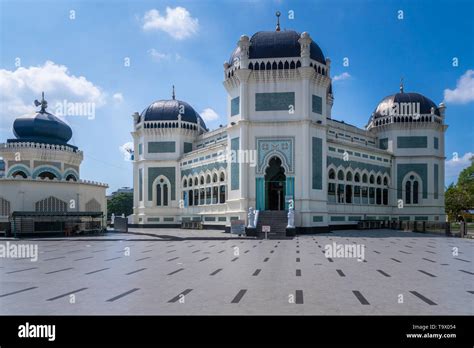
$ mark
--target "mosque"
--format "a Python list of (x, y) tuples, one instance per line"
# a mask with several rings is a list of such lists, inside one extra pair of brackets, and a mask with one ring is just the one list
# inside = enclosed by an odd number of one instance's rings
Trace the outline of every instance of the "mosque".
[(294, 210), (294, 223), (299, 234), (354, 226), (359, 220), (410, 221), (445, 221), (444, 188), (445, 107), (443, 103), (438, 105), (420, 93), (406, 92), (402, 83), (398, 91), (383, 98), (370, 116), (364, 129), (332, 118), (331, 111), (334, 101), (331, 73), (331, 63), (309, 33), (280, 29), (279, 22), (275, 31), (259, 31), (251, 37), (242, 34), (224, 67), (224, 86), (227, 92), (227, 125), (211, 131), (190, 104), (175, 98), (174, 91), (171, 99), (159, 100), (133, 115), (134, 160), (133, 165), (134, 206), (133, 225), (144, 227), (176, 227), (188, 222), (196, 222), (200, 228), (227, 228), (235, 221), (244, 221), (247, 225), (249, 208), (258, 211), (258, 229), (264, 224), (276, 229), (286, 218), (290, 205)]
[(59, 118), (46, 111), (47, 101), (43, 99), (34, 103), (42, 108), (33, 115), (16, 119), (12, 127), (16, 138), (0, 144), (0, 155), (4, 164), (4, 173), (0, 180), (0, 231), (10, 231), (14, 236), (43, 233), (70, 234), (103, 230), (105, 223), (107, 209), (105, 194), (108, 185), (80, 179), (80, 167), (84, 154), (78, 148), (68, 143), (73, 134), (71, 128)]

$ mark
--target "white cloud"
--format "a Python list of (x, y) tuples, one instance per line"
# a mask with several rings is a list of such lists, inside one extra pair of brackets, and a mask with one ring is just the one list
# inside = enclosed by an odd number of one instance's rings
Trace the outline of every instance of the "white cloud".
[(455, 153), (452, 154), (451, 159), (445, 161), (445, 174), (446, 178), (445, 183), (449, 184), (457, 181), (458, 176), (462, 170), (470, 166), (471, 164), (471, 159), (474, 155), (472, 152), (467, 152), (461, 157), (459, 157), (459, 154)]
[(125, 162), (126, 161), (130, 161), (131, 159), (131, 155), (133, 152), (133, 147), (134, 149), (133, 142), (127, 142), (119, 147), (120, 152), (122, 153)]
[(334, 76), (332, 79), (334, 80), (332, 81), (340, 81), (345, 80), (351, 78), (351, 75), (349, 73), (345, 72), (342, 73), (342, 74)]
[(143, 18), (143, 30), (148, 31), (160, 30), (165, 32), (175, 39), (181, 40), (191, 36), (198, 32), (199, 23), (197, 18), (192, 18), (187, 9), (180, 7), (173, 8), (167, 7), (166, 10), (166, 16), (161, 15), (157, 9), (153, 9), (146, 12)]
[(153, 48), (149, 50), (148, 51), (148, 52), (153, 59), (158, 62), (164, 60), (169, 60), (171, 57), (171, 55), (169, 54), (162, 53)]
[(209, 108), (205, 108), (200, 114), (204, 121), (213, 121), (219, 119), (220, 117), (213, 109)]
[(123, 102), (123, 94), (119, 92), (118, 92), (114, 94), (113, 95), (112, 97), (114, 101), (118, 104)]
[(461, 77), (457, 82), (455, 90), (445, 89), (444, 92), (444, 101), (455, 104), (465, 104), (474, 101), (474, 70), (467, 70)]
[(40, 100), (41, 96), (41, 92), (45, 91), (45, 98), (48, 102), (50, 112), (54, 113), (54, 106), (65, 101), (75, 103), (89, 103), (97, 107), (104, 106), (106, 97), (101, 88), (95, 85), (83, 76), (78, 76), (72, 75), (66, 66), (56, 64), (51, 61), (47, 61), (41, 66), (21, 67), (13, 71), (0, 69), (0, 116), (2, 121), (9, 122), (16, 118), (25, 114), (31, 114), (37, 109), (32, 102), (36, 99)]

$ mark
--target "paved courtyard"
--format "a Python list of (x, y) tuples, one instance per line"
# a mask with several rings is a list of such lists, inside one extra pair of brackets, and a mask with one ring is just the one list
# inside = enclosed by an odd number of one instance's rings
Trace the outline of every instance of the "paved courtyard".
[[(366, 231), (343, 231), (332, 233), (297, 237), (292, 240), (263, 240), (241, 239), (215, 231), (216, 238), (222, 235), (231, 239), (196, 239), (193, 232), (188, 240), (183, 233), (180, 240), (164, 237), (172, 235), (172, 231), (162, 230), (159, 237), (133, 234), (109, 234), (104, 237), (8, 241), (12, 243), (33, 243), (38, 245), (39, 257), (36, 262), (26, 259), (0, 258), (0, 314), (156, 314), (173, 315), (178, 314), (205, 315), (220, 314), (355, 315), (429, 315), (474, 315), (474, 241), (470, 240), (388, 230)], [(365, 245), (365, 262), (353, 258), (325, 258), (324, 246), (334, 242), (341, 244)]]

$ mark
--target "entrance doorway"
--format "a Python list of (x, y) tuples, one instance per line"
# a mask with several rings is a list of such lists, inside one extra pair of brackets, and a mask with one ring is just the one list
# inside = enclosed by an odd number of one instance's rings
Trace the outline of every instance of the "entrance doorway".
[(285, 201), (286, 179), (285, 171), (282, 165), (280, 158), (275, 156), (270, 159), (269, 164), (265, 172), (265, 207), (269, 210), (285, 210)]

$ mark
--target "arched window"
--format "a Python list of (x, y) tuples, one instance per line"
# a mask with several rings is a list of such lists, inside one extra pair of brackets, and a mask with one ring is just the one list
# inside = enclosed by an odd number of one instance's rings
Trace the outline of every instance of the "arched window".
[(214, 173), (213, 176), (213, 183), (216, 183), (218, 180), (217, 174)]
[(55, 197), (51, 196), (49, 197), (44, 199), (36, 202), (35, 205), (35, 211), (38, 212), (66, 212), (67, 210), (67, 203)]
[(225, 176), (224, 172), (221, 172), (220, 175), (220, 180), (221, 182), (225, 181)]
[(206, 177), (206, 182), (207, 184), (211, 183), (211, 176), (208, 174)]
[(377, 180), (377, 185), (381, 185), (382, 184), (382, 180), (381, 176), (377, 176), (376, 182)]
[(372, 184), (376, 183), (375, 182), (375, 178), (374, 175), (370, 175), (369, 179), (369, 183)]
[(413, 174), (410, 174), (405, 180), (404, 189), (405, 187), (405, 204), (419, 204), (420, 200), (420, 185), (421, 181), (419, 177)]
[(362, 182), (365, 183), (367, 183), (367, 174), (363, 174), (362, 178)]
[(15, 171), (12, 175), (13, 178), (25, 178), (26, 180), (27, 176), (24, 171), (18, 170), (19, 171)]
[(411, 186), (412, 182), (411, 181), (407, 181), (405, 185), (405, 203), (407, 204), (411, 204)]
[(360, 182), (360, 177), (359, 173), (356, 173), (354, 177), (354, 181), (356, 182)]
[(187, 181), (185, 178), (183, 181), (183, 187), (186, 188), (187, 186)]
[(195, 177), (194, 182), (194, 186), (198, 186), (198, 179), (199, 178)]
[(193, 184), (193, 182), (191, 178), (188, 180), (188, 185), (190, 188)]
[(339, 170), (338, 173), (338, 180), (344, 180), (344, 174), (342, 170)]
[(219, 200), (220, 203), (225, 203), (226, 197), (226, 187), (225, 185), (221, 185), (220, 187)]
[(386, 177), (384, 177), (383, 181), (383, 185), (386, 186), (388, 186), (388, 178)]
[(335, 172), (332, 168), (331, 170), (330, 168), (328, 176), (329, 178), (330, 179), (334, 180), (335, 178)]
[(74, 176), (76, 175), (70, 174), (68, 176), (67, 174), (66, 181), (77, 181), (77, 178)]
[(418, 187), (418, 181), (414, 180), (416, 181), (413, 181), (413, 204), (418, 204), (418, 196), (419, 192)]
[(158, 178), (157, 179), (156, 183), (155, 196), (156, 206), (167, 206), (169, 205), (170, 197), (170, 183), (169, 181), (166, 177), (162, 176)]
[(46, 171), (39, 173), (38, 177), (44, 180), (45, 179), (47, 179), (52, 180), (57, 178), (55, 174), (51, 172), (47, 171)]
[(346, 181), (352, 181), (352, 173), (350, 172), (349, 171), (346, 175)]
[(193, 190), (189, 190), (188, 193), (188, 204), (189, 206), (193, 206)]
[(200, 179), (200, 185), (204, 185), (204, 176), (201, 176)]

